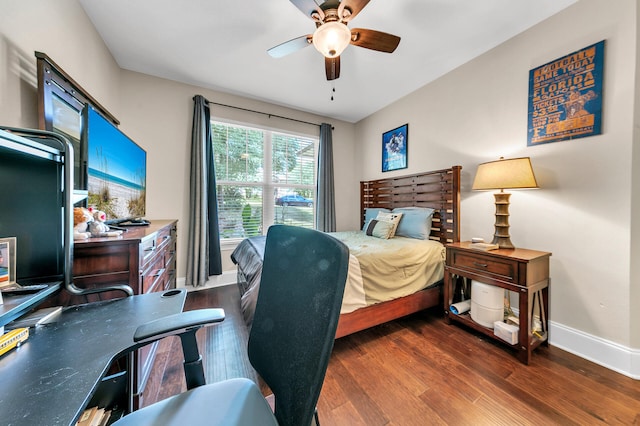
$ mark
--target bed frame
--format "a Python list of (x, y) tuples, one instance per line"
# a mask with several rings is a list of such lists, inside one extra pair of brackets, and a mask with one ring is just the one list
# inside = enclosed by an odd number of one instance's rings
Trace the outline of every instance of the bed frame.
[[(430, 239), (446, 244), (459, 241), (460, 172), (462, 166), (452, 166), (452, 168), (397, 177), (360, 182), (361, 196), (361, 229), (364, 224), (365, 208), (392, 208), (412, 206), (435, 208), (432, 224)], [(362, 308), (340, 316), (336, 336), (338, 338), (441, 304), (443, 300), (441, 285), (436, 285), (408, 296)]]

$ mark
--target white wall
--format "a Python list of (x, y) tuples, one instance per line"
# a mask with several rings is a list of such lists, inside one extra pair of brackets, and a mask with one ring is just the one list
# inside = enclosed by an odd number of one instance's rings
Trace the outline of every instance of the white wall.
[[(632, 303), (640, 300), (640, 263), (632, 260), (640, 258), (640, 221), (636, 220), (632, 220), (631, 233), (631, 254), (630, 258), (632, 259), (630, 271), (631, 281), (629, 300), (632, 301), (630, 322), (631, 326), (631, 346), (635, 348), (640, 348), (640, 310)], [(640, 214), (640, 122), (640, 56), (637, 51), (638, 47), (636, 47), (634, 115), (633, 139), (632, 172), (632, 203), (631, 218), (637, 218)], [(636, 46), (640, 46), (640, 28), (638, 24), (640, 21), (640, 8), (636, 7), (636, 32), (635, 34)], [(640, 371), (640, 365), (635, 367)]]
[[(298, 111), (120, 69), (77, 0), (28, 0), (17, 2), (10, 0), (0, 0), (0, 80), (0, 123), (9, 126), (38, 128), (36, 67), (35, 50), (45, 53), (120, 121), (120, 128), (147, 151), (147, 219), (178, 219), (178, 280), (182, 281), (186, 273), (186, 247), (188, 231), (189, 181), (189, 160), (194, 96), (199, 94), (214, 102), (255, 110), (314, 123), (328, 122), (334, 126), (333, 139), (336, 187), (340, 189), (336, 195), (338, 230), (348, 229), (358, 225), (359, 204), (358, 167), (354, 165), (354, 125)], [(318, 135), (318, 127), (212, 105), (211, 115), (241, 122), (259, 124), (279, 129)], [(229, 258), (230, 250), (223, 253), (223, 270), (235, 269)]]
[[(333, 137), (335, 164), (336, 185), (340, 190), (336, 196), (338, 226), (343, 230), (357, 225), (359, 205), (356, 210), (350, 200), (359, 196), (359, 186), (351, 183), (357, 179), (357, 171), (352, 165), (353, 154), (354, 125), (236, 96), (123, 70), (121, 77), (122, 82), (120, 95), (122, 100), (121, 128), (148, 151), (147, 217), (151, 219), (178, 218), (178, 250), (179, 254), (178, 277), (184, 277), (186, 272), (186, 246), (188, 231), (189, 185), (191, 130), (193, 111), (193, 97), (197, 94), (203, 95), (209, 101), (273, 114), (313, 123), (329, 122), (334, 126)], [(211, 118), (220, 118), (318, 136), (319, 129), (315, 126), (215, 105), (211, 104)], [(229, 250), (223, 252), (223, 270), (234, 269)], [(349, 181), (349, 185), (341, 184)]]
[[(356, 182), (359, 169), (354, 163), (354, 125), (294, 110), (149, 76), (120, 69), (79, 4), (76, 0), (26, 0), (22, 1), (0, 0), (0, 118), (0, 123), (9, 126), (38, 128), (37, 91), (35, 50), (45, 53), (120, 121), (120, 128), (148, 152), (147, 197), (147, 218), (152, 219), (178, 219), (178, 281), (182, 282), (186, 272), (186, 247), (188, 231), (189, 163), (191, 129), (193, 109), (192, 97), (199, 93), (212, 101), (315, 123), (329, 122), (334, 126), (333, 141), (335, 160), (337, 223), (339, 230), (346, 230), (358, 225), (359, 205), (352, 202), (358, 199), (359, 188)], [(212, 116), (317, 135), (319, 131), (317, 127), (221, 107), (212, 106)], [(230, 250), (223, 253), (223, 269), (230, 270), (235, 268), (229, 258)]]
[(18, 2), (10, 0), (0, 0), (0, 121), (3, 125), (38, 128), (37, 105), (37, 87), (35, 50), (45, 53), (64, 69), (79, 84), (105, 107), (117, 117), (119, 116), (119, 103), (118, 94), (120, 69), (109, 52), (83, 10), (76, 0), (56, 0), (55, 2), (43, 0), (22, 0)]
[[(196, 87), (120, 70), (76, 0), (0, 0), (0, 123), (13, 126), (37, 127), (35, 50), (46, 53), (121, 121), (121, 128), (149, 151), (148, 214), (150, 218), (179, 218), (179, 277), (184, 277), (187, 228), (189, 146), (193, 96), (200, 93), (210, 100), (313, 122), (327, 121), (333, 123), (338, 230), (354, 229), (359, 223), (358, 180), (380, 177), (380, 133), (409, 122), (409, 169), (385, 173), (385, 177), (462, 164), (462, 239), (473, 236), (492, 237), (494, 216), (493, 194), (469, 190), (478, 163), (503, 157), (530, 156), (542, 189), (514, 192), (511, 198), (511, 236), (517, 246), (554, 252), (551, 261), (551, 342), (630, 375), (640, 377), (640, 340), (639, 314), (632, 310), (640, 292), (639, 267), (630, 262), (640, 253), (638, 222), (631, 219), (640, 208), (640, 196), (633, 196), (640, 184), (640, 173), (633, 170), (640, 158), (632, 143), (638, 138), (637, 77), (638, 13), (636, 0), (580, 0), (577, 4), (375, 114), (354, 125)], [(526, 143), (528, 70), (605, 38), (606, 44), (602, 135), (527, 148)], [(257, 122), (286, 129), (308, 131), (309, 127), (213, 106), (212, 115), (244, 122)], [(225, 253), (225, 267), (231, 266)]]
[[(381, 177), (379, 158), (381, 132), (409, 122), (409, 168), (396, 175), (462, 164), (461, 236), (463, 240), (476, 236), (491, 240), (494, 227), (494, 200), (491, 192), (472, 192), (470, 188), (478, 163), (505, 157), (530, 156), (540, 185), (540, 190), (512, 191), (510, 209), (511, 237), (516, 246), (551, 252), (550, 320), (557, 326), (550, 333), (550, 342), (594, 358), (589, 347), (570, 348), (564, 333), (583, 336), (585, 347), (593, 344), (592, 337), (604, 344), (622, 345), (623, 352), (631, 358), (632, 343), (637, 346), (637, 327), (631, 330), (632, 308), (630, 294), (638, 294), (636, 278), (630, 279), (630, 246), (636, 53), (636, 0), (582, 0), (573, 6), (358, 123), (356, 132), (359, 152), (363, 159), (363, 179)], [(527, 148), (528, 70), (604, 39), (606, 39), (603, 105), (603, 135)]]

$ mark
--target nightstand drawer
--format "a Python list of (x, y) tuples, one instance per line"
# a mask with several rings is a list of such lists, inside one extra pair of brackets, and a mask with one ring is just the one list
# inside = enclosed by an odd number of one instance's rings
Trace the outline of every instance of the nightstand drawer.
[(451, 267), (463, 269), (481, 275), (483, 275), (497, 279), (513, 282), (518, 282), (517, 272), (518, 274), (517, 262), (513, 262), (508, 260), (504, 260), (498, 257), (489, 257), (486, 252), (476, 254), (454, 250), (452, 254), (452, 260)]

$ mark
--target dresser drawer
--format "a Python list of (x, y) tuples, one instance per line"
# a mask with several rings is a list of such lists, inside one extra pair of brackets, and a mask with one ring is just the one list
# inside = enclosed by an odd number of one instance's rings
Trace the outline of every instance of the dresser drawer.
[(171, 243), (175, 233), (174, 228), (167, 227), (158, 231), (156, 237), (155, 246), (159, 249), (163, 249), (166, 245)]
[(163, 256), (158, 256), (149, 264), (142, 274), (142, 292), (145, 293), (160, 291), (164, 291), (164, 284), (162, 280), (166, 270)]
[(123, 244), (107, 248), (103, 247), (88, 247), (81, 250), (76, 250), (74, 254), (73, 273), (75, 279), (87, 276), (93, 276), (109, 274), (128, 273), (132, 267), (130, 258), (129, 247)]
[(452, 256), (450, 267), (462, 269), (479, 275), (501, 280), (518, 283), (518, 266), (517, 262), (512, 261), (493, 256), (489, 258), (487, 254), (483, 252), (477, 254), (471, 253), (467, 251), (453, 250), (451, 254)]
[(157, 248), (157, 240), (155, 235), (151, 235), (145, 237), (140, 244), (140, 264), (143, 269), (148, 262), (149, 262), (155, 253)]

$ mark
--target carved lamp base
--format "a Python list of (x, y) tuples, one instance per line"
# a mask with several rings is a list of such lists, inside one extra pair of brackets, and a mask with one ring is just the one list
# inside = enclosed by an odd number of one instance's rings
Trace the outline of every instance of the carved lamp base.
[(492, 241), (493, 244), (498, 244), (500, 249), (513, 249), (515, 248), (510, 239), (509, 230), (509, 203), (510, 193), (499, 192), (494, 194), (496, 210), (495, 215), (495, 228), (494, 237)]

